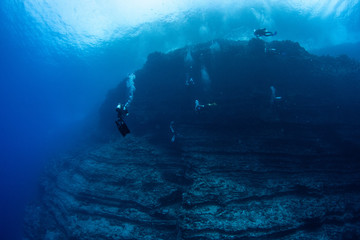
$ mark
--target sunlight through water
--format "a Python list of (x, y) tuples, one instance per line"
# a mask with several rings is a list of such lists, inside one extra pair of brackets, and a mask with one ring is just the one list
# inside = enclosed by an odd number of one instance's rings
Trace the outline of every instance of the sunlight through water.
[[(149, 42), (156, 41), (155, 45), (162, 41), (162, 50), (168, 50), (188, 44), (219, 38), (227, 38), (243, 40), (251, 39), (253, 29), (259, 27), (276, 28), (279, 34), (278, 39), (292, 39), (306, 45), (319, 47), (346, 42), (354, 42), (360, 35), (348, 29), (347, 24), (354, 21), (352, 14), (359, 9), (359, 0), (295, 0), (291, 1), (269, 0), (240, 1), (230, 0), (191, 1), (193, 0), (173, 1), (158, 0), (146, 1), (142, 0), (126, 1), (108, 0), (104, 1), (92, 0), (81, 0), (77, 1), (65, 0), (29, 0), (22, 3), (23, 9), (31, 19), (31, 27), (39, 32), (31, 35), (47, 47), (54, 45), (58, 48), (84, 49), (102, 46), (118, 40), (130, 40), (147, 34)], [(323, 26), (315, 26), (321, 30), (305, 29), (300, 25), (295, 24), (311, 25), (314, 20), (322, 22)], [(168, 33), (177, 32), (176, 38)], [(333, 33), (341, 31), (341, 36)], [(6, 7), (11, 8), (9, 0)], [(275, 17), (283, 15), (282, 19)], [(284, 22), (284, 18), (288, 20), (288, 23)]]

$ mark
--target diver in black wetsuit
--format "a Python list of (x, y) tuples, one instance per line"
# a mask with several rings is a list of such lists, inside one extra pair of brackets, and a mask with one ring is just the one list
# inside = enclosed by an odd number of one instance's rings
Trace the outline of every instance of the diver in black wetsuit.
[(128, 115), (128, 111), (125, 104), (123, 107), (123, 105), (119, 103), (116, 108), (116, 110), (118, 114), (118, 118), (115, 122), (118, 128), (118, 129), (123, 136), (124, 138), (129, 132), (130, 134), (130, 131), (125, 123), (123, 119)]
[(254, 34), (256, 37), (260, 37), (264, 36), (266, 37), (270, 36), (274, 36), (278, 33), (275, 31), (274, 33), (267, 31), (266, 32), (266, 28), (261, 28), (263, 29), (258, 29), (254, 30)]

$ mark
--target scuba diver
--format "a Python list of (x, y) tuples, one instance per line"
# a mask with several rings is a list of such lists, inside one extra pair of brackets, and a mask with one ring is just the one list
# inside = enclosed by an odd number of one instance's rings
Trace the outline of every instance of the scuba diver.
[(271, 94), (270, 103), (273, 104), (277, 101), (282, 100), (282, 97), (280, 96), (276, 96), (276, 90), (274, 86), (270, 86)]
[(199, 112), (206, 109), (209, 109), (211, 107), (216, 106), (218, 105), (214, 102), (215, 103), (209, 103), (205, 105), (200, 104), (199, 100), (195, 100), (195, 112)]
[(125, 104), (123, 107), (123, 105), (119, 103), (116, 108), (116, 110), (118, 114), (118, 118), (115, 122), (117, 126), (118, 129), (123, 136), (124, 138), (129, 132), (130, 134), (130, 131), (127, 126), (123, 119), (128, 115), (128, 111)]
[(266, 37), (270, 36), (274, 36), (278, 33), (275, 31), (274, 33), (267, 31), (266, 32), (266, 28), (261, 28), (263, 29), (256, 29), (254, 30), (254, 34), (256, 37), (260, 37), (264, 36)]
[(201, 105), (199, 101), (200, 100), (195, 100), (195, 111), (197, 112), (204, 108), (205, 106), (206, 105)]
[(171, 142), (173, 143), (174, 141), (175, 143), (176, 133), (174, 129), (174, 121), (171, 121), (170, 124), (170, 130), (172, 134)]

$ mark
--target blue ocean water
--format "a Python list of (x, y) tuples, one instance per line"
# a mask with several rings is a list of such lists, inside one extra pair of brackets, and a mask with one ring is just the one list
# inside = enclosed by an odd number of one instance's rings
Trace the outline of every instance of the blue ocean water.
[(105, 98), (107, 91), (115, 86), (126, 75), (141, 67), (149, 53), (156, 51), (166, 52), (184, 46), (220, 38), (236, 40), (250, 40), (253, 36), (253, 29), (263, 27), (279, 33), (272, 40), (288, 40), (297, 41), (309, 51), (320, 54), (348, 54), (354, 58), (360, 59), (360, 4), (358, 0), (301, 1), (297, 0), (288, 2), (272, 0), (254, 1), (181, 1), (133, 1), (127, 4), (113, 0), (105, 1), (49, 1), (33, 0), (27, 1), (3, 0), (0, 5), (0, 46), (1, 50), (0, 63), (1, 142), (0, 179), (0, 234), (1, 239), (21, 239), (22, 223), (25, 205), (35, 197), (38, 178), (47, 160), (61, 151), (82, 141), (88, 124), (96, 121), (99, 106)]

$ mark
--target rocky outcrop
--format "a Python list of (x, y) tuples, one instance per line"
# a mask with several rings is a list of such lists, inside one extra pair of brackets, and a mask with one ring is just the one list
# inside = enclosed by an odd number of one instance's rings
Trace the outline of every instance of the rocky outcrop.
[[(345, 57), (336, 58), (311, 56), (296, 43), (288, 42), (266, 43), (255, 39), (248, 43), (220, 41), (179, 50), (166, 54), (156, 53), (151, 55), (142, 69), (136, 72), (136, 90), (127, 122), (133, 134), (115, 139), (109, 134), (102, 138), (109, 140), (88, 145), (80, 151), (65, 155), (49, 164), (42, 179), (40, 200), (29, 206), (25, 223), (26, 239), (202, 239), (360, 239), (360, 140), (359, 113), (359, 64)], [(116, 103), (128, 99), (124, 81), (110, 93), (102, 108), (101, 131), (110, 133), (114, 124)], [(214, 103), (196, 112), (193, 107), (195, 98), (204, 103)], [(176, 141), (171, 142), (173, 134), (168, 127), (172, 120)], [(192, 78), (194, 85), (188, 81)]]
[[(267, 122), (277, 120), (284, 122), (320, 124), (338, 124), (344, 122), (348, 124), (359, 124), (360, 116), (356, 111), (360, 106), (360, 67), (359, 63), (343, 55), (337, 58), (327, 57), (320, 57), (307, 53), (299, 44), (288, 41), (266, 43), (258, 39), (254, 39), (249, 42), (218, 41), (177, 50), (168, 54), (158, 53), (151, 54), (143, 68), (135, 72), (136, 77), (134, 99), (129, 108), (130, 114), (128, 121), (130, 128), (137, 134), (149, 133), (154, 127), (168, 129), (170, 120), (180, 123), (201, 124), (208, 123), (222, 125), (236, 122), (233, 127), (241, 126), (238, 122), (258, 121)], [(126, 102), (128, 94), (125, 78), (116, 89), (110, 91), (100, 111), (101, 134), (117, 132), (113, 123), (116, 116), (114, 109), (118, 102)], [(217, 106), (199, 116), (194, 110), (194, 102), (197, 98), (203, 104), (217, 102)], [(271, 85), (276, 89), (276, 95), (281, 96), (281, 101), (271, 101), (272, 94)], [(189, 83), (189, 78), (193, 79), (194, 84)]]

